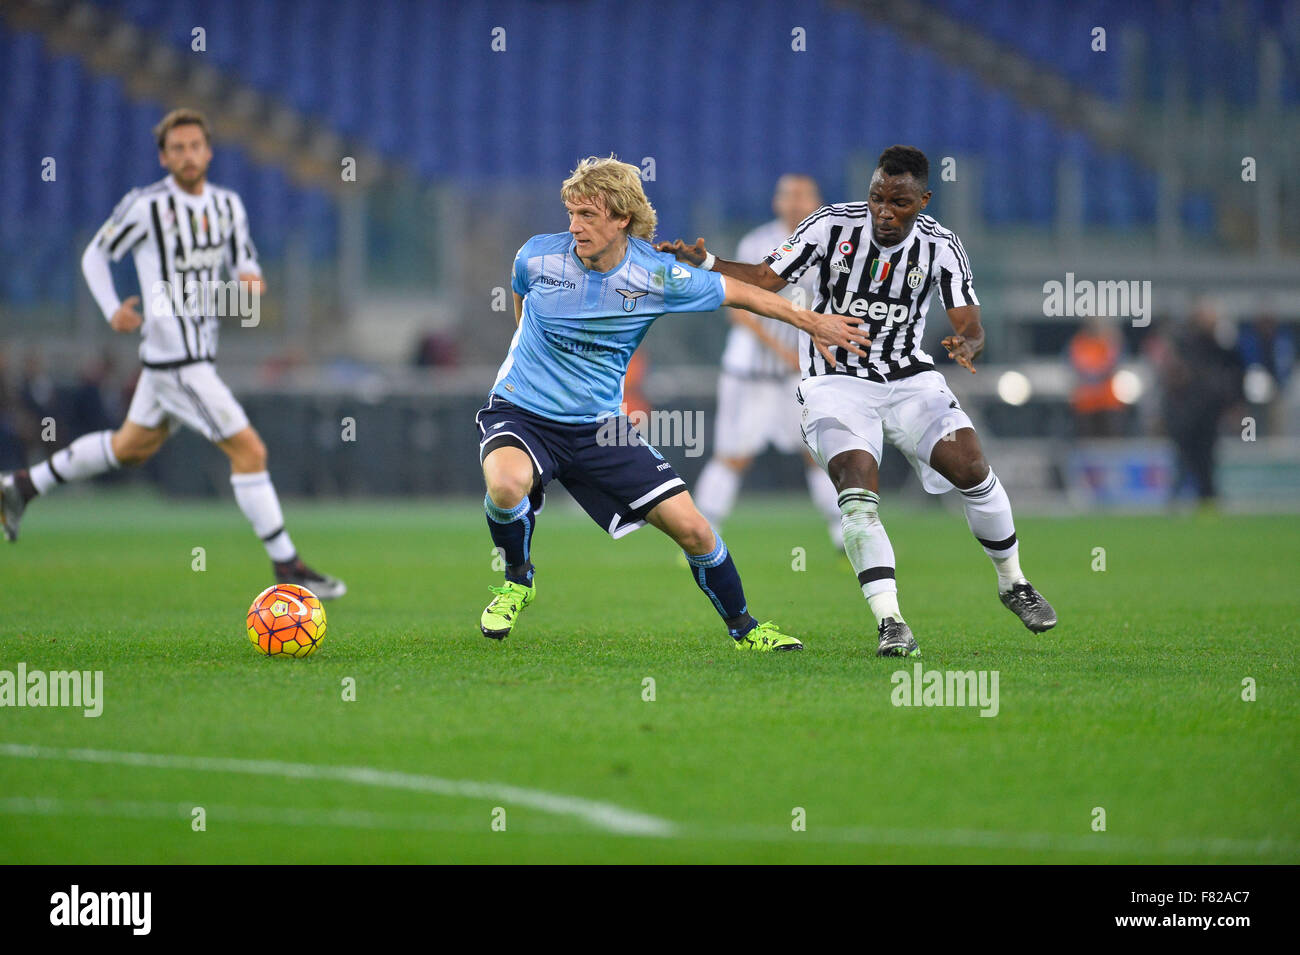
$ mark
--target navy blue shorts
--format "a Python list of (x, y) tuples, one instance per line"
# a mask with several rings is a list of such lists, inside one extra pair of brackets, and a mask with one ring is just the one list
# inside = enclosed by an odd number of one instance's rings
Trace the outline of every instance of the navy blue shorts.
[(492, 394), (476, 415), (480, 441), (480, 461), (499, 446), (517, 446), (529, 454), (534, 464), (533, 510), (540, 511), (546, 485), (557, 478), (588, 515), (615, 539), (644, 526), (646, 513), (663, 501), (687, 490), (670, 463), (629, 424), (626, 415), (596, 423), (572, 424), (557, 422), (533, 413)]

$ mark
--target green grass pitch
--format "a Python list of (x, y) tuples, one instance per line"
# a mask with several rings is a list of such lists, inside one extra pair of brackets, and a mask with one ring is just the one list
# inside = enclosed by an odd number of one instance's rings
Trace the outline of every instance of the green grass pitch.
[[(306, 560), (347, 579), (352, 593), (331, 604), (324, 647), (309, 660), (268, 660), (253, 652), (242, 629), (245, 608), (268, 581), (269, 565), (233, 502), (188, 503), (120, 493), (70, 493), (32, 507), (18, 545), (0, 545), (0, 670), (102, 670), (103, 715), (62, 708), (0, 708), (0, 862), (915, 862), (1300, 862), (1296, 570), (1300, 565), (1300, 517), (1097, 517), (1019, 520), (1025, 570), (1057, 608), (1062, 624), (1047, 635), (1031, 636), (997, 600), (992, 569), (956, 512), (885, 510), (898, 561), (902, 606), (921, 644), (925, 669), (999, 671), (999, 711), (892, 706), (891, 674), (913, 664), (874, 658), (875, 630), (846, 562), (832, 552), (809, 505), (797, 500), (747, 500), (725, 530), (754, 612), (806, 640), (802, 654), (737, 654), (667, 540), (649, 528), (616, 543), (558, 500), (542, 515), (534, 546), (540, 594), (506, 642), (484, 640), (476, 622), (498, 576), (477, 502), (288, 504), (289, 525)], [(194, 548), (204, 547), (206, 571), (193, 570)]]

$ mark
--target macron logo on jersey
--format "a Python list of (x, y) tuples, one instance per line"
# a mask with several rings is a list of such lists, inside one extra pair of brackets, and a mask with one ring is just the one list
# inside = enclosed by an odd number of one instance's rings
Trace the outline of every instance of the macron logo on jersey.
[(904, 322), (909, 314), (908, 306), (889, 299), (858, 297), (846, 292), (840, 300), (831, 299), (832, 309), (835, 313), (890, 323)]
[(573, 281), (565, 279), (563, 280), (544, 275), (537, 276), (537, 281), (542, 284), (555, 287), (566, 290), (575, 290), (577, 287)]

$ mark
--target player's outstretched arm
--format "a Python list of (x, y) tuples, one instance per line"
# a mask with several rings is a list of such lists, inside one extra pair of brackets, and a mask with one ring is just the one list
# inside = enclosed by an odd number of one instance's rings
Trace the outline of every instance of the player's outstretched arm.
[(947, 313), (956, 334), (943, 339), (941, 344), (948, 352), (950, 358), (973, 373), (976, 371), (972, 361), (982, 352), (985, 342), (985, 337), (981, 322), (979, 305), (967, 305), (948, 309)]
[[(769, 291), (778, 291), (786, 286), (786, 280), (777, 275), (766, 263), (746, 264), (714, 257), (709, 268), (729, 278), (734, 278)], [(679, 260), (697, 267), (702, 267), (710, 254), (705, 247), (703, 238), (698, 238), (693, 246), (687, 246), (680, 238), (672, 242), (662, 241), (655, 246), (658, 251), (671, 253)]]
[(832, 370), (836, 365), (832, 349), (842, 348), (861, 357), (867, 356), (860, 346), (870, 345), (870, 340), (861, 326), (861, 319), (848, 316), (811, 311), (796, 307), (786, 299), (772, 292), (733, 278), (725, 283), (725, 296), (723, 304), (770, 317), (794, 326), (808, 333)]

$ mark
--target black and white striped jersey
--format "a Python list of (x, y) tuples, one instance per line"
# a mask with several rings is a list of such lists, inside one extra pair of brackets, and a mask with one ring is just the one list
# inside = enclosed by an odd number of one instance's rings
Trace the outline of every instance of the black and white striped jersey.
[[(796, 373), (783, 358), (760, 340), (751, 329), (743, 325), (733, 325), (729, 331), (721, 362), (722, 371), (739, 377), (769, 379), (787, 379)], [(747, 233), (741, 240), (736, 251), (735, 260), (747, 263), (759, 261), (765, 254), (788, 235), (788, 227), (779, 219), (775, 219)], [(752, 315), (769, 337), (798, 356), (806, 350), (809, 340), (805, 332), (784, 322), (756, 314)], [(812, 308), (815, 274), (807, 271), (803, 278), (781, 290), (780, 294), (803, 308)]]
[(128, 252), (133, 253), (140, 288), (142, 316), (140, 358), (147, 367), (215, 359), (222, 299), (214, 290), (215, 284), (243, 273), (261, 274), (243, 203), (234, 191), (206, 182), (199, 196), (186, 193), (170, 177), (127, 194), (95, 236), (83, 257), (83, 272), (107, 319), (119, 305), (106, 262), (121, 260)]
[(910, 233), (897, 245), (882, 247), (875, 244), (867, 202), (825, 205), (800, 224), (792, 235), (762, 260), (788, 282), (796, 282), (810, 269), (816, 269), (814, 310), (861, 317), (872, 343), (866, 360), (840, 348), (836, 352), (837, 367), (833, 371), (809, 340), (805, 375), (846, 374), (878, 381), (898, 380), (934, 368), (932, 360), (920, 347), (930, 302), (937, 292), (945, 309), (978, 303), (968, 260), (959, 238), (928, 215), (918, 215)]

